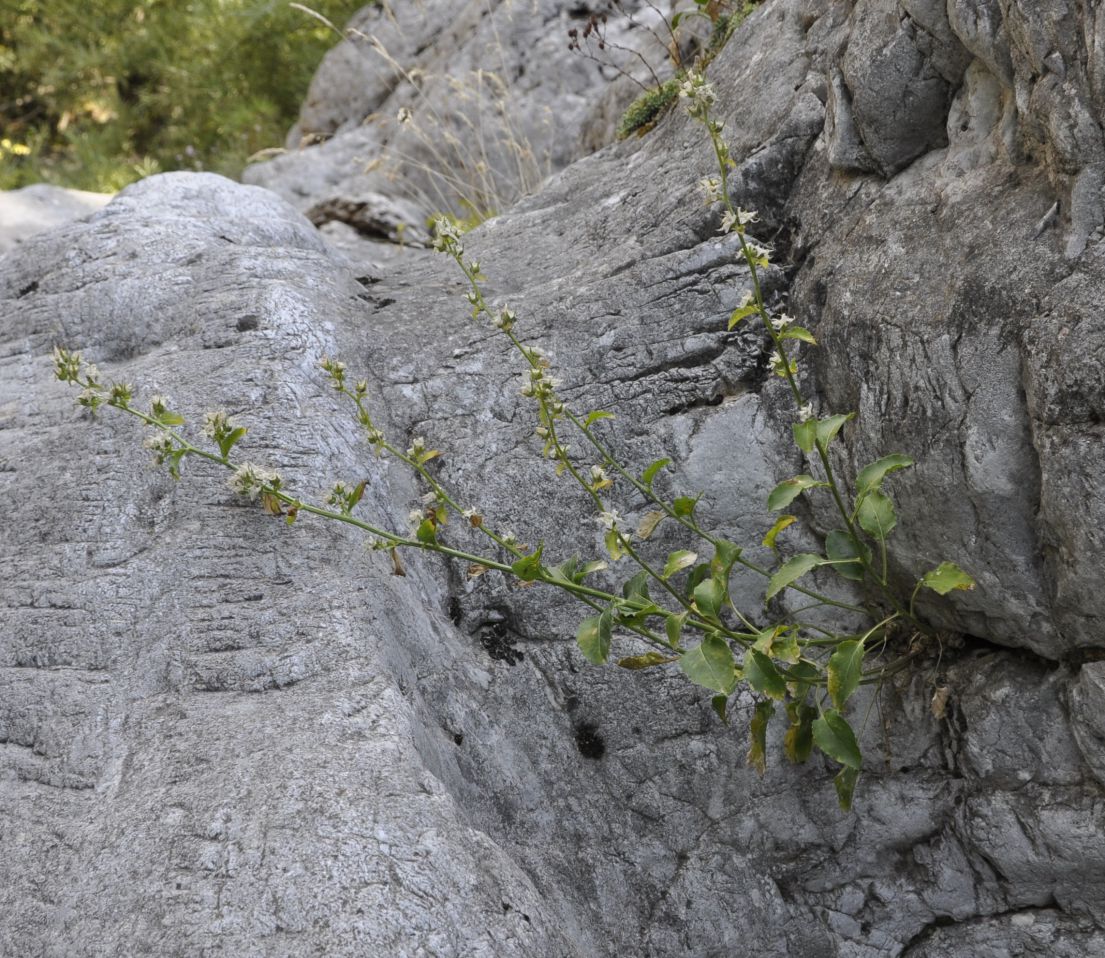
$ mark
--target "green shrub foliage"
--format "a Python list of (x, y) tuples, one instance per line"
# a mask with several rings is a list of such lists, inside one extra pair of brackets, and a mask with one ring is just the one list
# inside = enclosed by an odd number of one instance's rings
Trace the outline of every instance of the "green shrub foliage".
[[(237, 176), (250, 154), (282, 144), (321, 57), (338, 37), (317, 19), (278, 0), (5, 0), (0, 23), (0, 126), (6, 145), (0, 145), (0, 188), (8, 189), (43, 180), (77, 188), (111, 192), (147, 174), (174, 169), (208, 170)], [(363, 4), (363, 0), (315, 0), (310, 7), (340, 24)]]

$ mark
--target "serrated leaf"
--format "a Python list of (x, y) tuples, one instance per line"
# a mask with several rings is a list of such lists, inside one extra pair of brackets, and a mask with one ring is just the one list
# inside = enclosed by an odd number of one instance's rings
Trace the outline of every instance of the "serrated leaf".
[(629, 670), (643, 670), (676, 661), (678, 657), (671, 657), (655, 651), (623, 658), (616, 663), (619, 667)]
[(792, 432), (796, 443), (803, 452), (808, 454), (812, 451), (816, 440), (817, 420), (810, 419), (804, 422), (796, 423), (792, 425)]
[(650, 488), (658, 472), (672, 461), (669, 459), (665, 458), (654, 461), (647, 467), (642, 475), (642, 485)]
[(716, 619), (724, 602), (726, 589), (724, 584), (715, 578), (709, 578), (697, 585), (693, 593), (695, 606), (702, 615), (708, 618)]
[(786, 682), (771, 660), (761, 652), (751, 648), (745, 655), (743, 669), (744, 678), (755, 691), (777, 700), (782, 700), (786, 694)]
[(943, 562), (937, 568), (926, 573), (920, 581), (923, 586), (934, 591), (943, 596), (954, 590), (973, 590), (976, 586), (976, 581), (953, 562)]
[(828, 560), (821, 556), (805, 553), (790, 557), (781, 568), (771, 575), (765, 595), (765, 600), (769, 600), (784, 589), (818, 566), (824, 565)]
[(543, 549), (543, 543), (531, 554), (523, 557), (512, 563), (511, 570), (514, 575), (521, 580), (527, 582), (535, 581), (540, 576), (542, 569), (540, 560)]
[(661, 577), (666, 580), (684, 569), (694, 565), (698, 558), (697, 553), (685, 550), (676, 550), (669, 554), (667, 561), (661, 574)]
[(615, 418), (614, 414), (606, 411), (597, 410), (589, 413), (584, 422), (584, 427), (588, 428), (595, 423), (603, 419), (611, 418)]
[(718, 717), (725, 725), (729, 724), (727, 716), (727, 707), (729, 696), (725, 694), (719, 694), (712, 697), (711, 701), (711, 705)]
[(784, 750), (789, 760), (797, 765), (808, 760), (813, 749), (812, 721), (818, 714), (817, 709), (803, 702), (792, 702), (787, 704), (787, 713), (791, 723), (784, 737)]
[(838, 709), (842, 709), (847, 701), (855, 691), (862, 677), (862, 668), (865, 651), (863, 641), (847, 640), (839, 644), (828, 661), (827, 676), (828, 691), (833, 704)]
[(858, 770), (862, 765), (862, 756), (852, 728), (840, 713), (834, 710), (827, 710), (812, 723), (813, 738), (815, 745), (828, 756), (846, 767)]
[(815, 432), (817, 444), (826, 449), (839, 432), (843, 425), (855, 417), (854, 413), (836, 414), (816, 421)]
[(858, 498), (880, 488), (883, 479), (892, 472), (912, 466), (914, 462), (911, 458), (902, 454), (891, 454), (876, 461), (864, 467), (857, 476), (856, 483), (856, 494)]
[(812, 488), (827, 487), (827, 483), (819, 481), (808, 475), (802, 474), (783, 481), (776, 486), (769, 495), (767, 505), (769, 511), (777, 511), (787, 507), (800, 494), (805, 490)]
[(680, 668), (692, 682), (708, 689), (728, 695), (736, 685), (735, 665), (731, 651), (727, 643), (712, 632), (697, 646), (684, 653), (680, 658)]
[(674, 648), (678, 647), (682, 628), (687, 618), (688, 613), (684, 612), (679, 614), (669, 614), (665, 621), (665, 631), (670, 645)]
[(608, 660), (612, 636), (612, 612), (608, 609), (600, 615), (588, 618), (582, 623), (577, 631), (576, 637), (577, 643), (584, 657), (592, 664), (599, 665), (603, 664)]
[(780, 338), (786, 340), (797, 340), (814, 345), (818, 345), (816, 339), (808, 329), (800, 326), (789, 326), (780, 334)]
[(638, 526), (637, 533), (638, 538), (642, 540), (646, 540), (650, 538), (654, 531), (666, 516), (664, 512), (656, 510), (648, 513), (642, 518)]
[(775, 712), (775, 705), (769, 701), (758, 703), (750, 723), (750, 733), (751, 743), (747, 758), (748, 764), (756, 770), (761, 777), (766, 772), (766, 734), (768, 725)]
[(694, 511), (697, 504), (701, 497), (701, 495), (693, 497), (687, 496), (676, 498), (673, 504), (673, 511), (676, 516), (683, 517), (693, 516)]
[(834, 777), (834, 784), (838, 797), (839, 806), (844, 811), (851, 811), (855, 787), (860, 773), (858, 769), (845, 767)]
[[(827, 557), (834, 562), (833, 569), (844, 578), (854, 581), (862, 581), (864, 577), (864, 567), (860, 559), (861, 555), (870, 562), (870, 551), (864, 547), (862, 553), (860, 547), (849, 533), (839, 530), (835, 530), (826, 537), (825, 544)], [(858, 560), (853, 562), (841, 561), (850, 559)]]
[(862, 529), (874, 538), (880, 541), (884, 541), (896, 525), (897, 518), (892, 500), (881, 491), (875, 490), (866, 495), (860, 503), (857, 513), (857, 519)]

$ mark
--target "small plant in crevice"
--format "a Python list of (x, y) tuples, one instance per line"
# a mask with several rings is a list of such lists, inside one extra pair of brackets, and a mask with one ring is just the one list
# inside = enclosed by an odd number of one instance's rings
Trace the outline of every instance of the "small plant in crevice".
[[(507, 305), (491, 304), (482, 265), (467, 255), (461, 230), (445, 217), (437, 222), (434, 248), (453, 259), (465, 279), (471, 318), (503, 334), (520, 362), (523, 395), (532, 405), (537, 438), (556, 475), (575, 485), (594, 511), (606, 554), (554, 558), (495, 524), (478, 503), (459, 496), (429, 466), (442, 453), (417, 436), (404, 448), (382, 432), (366, 403), (368, 383), (351, 381), (343, 362), (326, 357), (321, 367), (371, 449), (410, 468), (427, 490), (402, 531), (357, 515), (367, 482), (333, 481), (323, 502), (310, 502), (287, 487), (279, 473), (233, 456), (247, 431), (218, 410), (206, 414), (201, 445), (184, 435), (185, 419), (160, 395), (139, 406), (129, 384), (105, 382), (97, 369), (66, 349), (54, 350), (56, 376), (82, 390), (76, 402), (94, 411), (106, 405), (136, 417), (151, 430), (146, 445), (176, 479), (189, 456), (204, 459), (231, 470), (230, 487), (289, 524), (308, 514), (346, 524), (367, 533), (373, 548), (389, 555), (394, 574), (405, 575), (401, 550), (424, 550), (462, 563), (471, 578), (495, 571), (512, 580), (551, 586), (587, 607), (575, 637), (581, 655), (593, 665), (613, 662), (627, 670), (670, 669), (709, 692), (715, 713), (727, 721), (731, 697), (743, 686), (754, 696), (748, 762), (762, 774), (767, 764), (767, 726), (780, 715), (786, 725), (782, 749), (790, 762), (806, 762), (816, 749), (839, 767), (834, 779), (839, 804), (850, 809), (863, 760), (849, 709), (858, 690), (909, 668), (940, 640), (916, 612), (917, 596), (926, 589), (941, 595), (975, 586), (970, 576), (946, 560), (919, 577), (909, 595), (899, 593), (891, 579), (888, 543), (899, 520), (887, 484), (913, 461), (895, 452), (864, 466), (849, 485), (835, 470), (830, 451), (853, 413), (818, 414), (799, 386), (797, 351), (818, 345), (811, 331), (765, 304), (760, 280), (772, 251), (750, 235), (758, 216), (732, 203), (728, 177), (735, 166), (713, 110), (716, 93), (701, 74), (691, 71), (680, 82), (678, 95), (705, 132), (717, 170), (699, 182), (707, 202), (721, 212), (721, 233), (735, 235), (749, 285), (728, 326), (758, 321), (771, 348), (770, 364), (794, 403), (793, 438), (809, 470), (780, 482), (770, 493), (766, 509), (778, 515), (759, 543), (733, 543), (703, 525), (698, 510), (701, 495), (662, 495), (655, 480), (671, 462), (662, 458), (639, 470), (622, 462), (600, 432), (609, 410), (578, 412), (565, 403), (549, 357), (525, 341), (519, 316)], [(788, 554), (784, 547), (796, 499), (823, 495), (837, 519), (817, 551)], [(734, 601), (734, 576), (761, 581), (765, 601), (753, 609)], [(810, 583), (815, 569), (832, 574), (864, 596), (852, 602)], [(687, 537), (683, 547), (657, 554), (652, 538), (661, 523)], [(594, 727), (577, 728), (577, 745), (588, 758), (602, 755), (602, 741)], [(869, 625), (843, 632), (824, 611), (867, 615)], [(628, 496), (649, 503), (643, 519), (631, 524), (619, 510)], [(774, 557), (767, 566), (750, 558), (752, 545), (762, 545)], [(799, 599), (795, 607), (781, 608), (787, 594)]]
[[(573, 27), (568, 32), (570, 49), (632, 81), (643, 91), (622, 114), (617, 131), (618, 138), (623, 139), (634, 133), (641, 135), (648, 132), (666, 109), (676, 100), (678, 87), (689, 68), (702, 73), (726, 44), (742, 21), (759, 4), (760, 0), (693, 0), (688, 7), (674, 10), (668, 17), (650, 0), (644, 0), (644, 4), (658, 22), (658, 28), (637, 17), (619, 0), (608, 0), (609, 12), (589, 14), (583, 28)], [(674, 75), (662, 80), (666, 67), (653, 65), (640, 49), (619, 44), (609, 38), (608, 26), (611, 13), (617, 15), (630, 26), (648, 32), (658, 49), (663, 49)], [(698, 21), (706, 22), (707, 31), (704, 37), (686, 28)], [(632, 70), (634, 63), (642, 64), (651, 82), (643, 82)]]

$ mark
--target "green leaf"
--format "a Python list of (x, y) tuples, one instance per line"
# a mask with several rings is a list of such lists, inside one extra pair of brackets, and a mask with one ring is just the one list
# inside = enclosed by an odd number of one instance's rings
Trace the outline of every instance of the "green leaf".
[(595, 423), (603, 419), (611, 418), (615, 418), (614, 414), (606, 411), (593, 411), (589, 413), (584, 422), (584, 428), (588, 428)]
[(233, 446), (247, 433), (247, 427), (237, 427), (224, 437), (220, 439), (218, 444), (222, 458), (226, 459)]
[(785, 514), (778, 518), (774, 524), (765, 536), (762, 542), (763, 545), (774, 550), (776, 547), (776, 539), (779, 534), (788, 527), (798, 520), (796, 516)]
[(699, 645), (680, 656), (680, 668), (692, 682), (708, 689), (728, 695), (736, 685), (735, 663), (729, 645), (715, 633), (711, 633)]
[(693, 497), (686, 496), (675, 499), (673, 506), (673, 510), (676, 516), (681, 517), (689, 517), (693, 515), (696, 506), (701, 497), (701, 493), (697, 496)]
[(165, 426), (175, 426), (184, 425), (186, 420), (181, 414), (166, 410), (156, 420)]
[(766, 772), (766, 733), (768, 725), (775, 712), (775, 706), (771, 701), (757, 703), (750, 725), (751, 743), (747, 758), (748, 764), (756, 770), (761, 777)]
[(600, 615), (588, 618), (582, 623), (577, 631), (576, 639), (580, 649), (586, 659), (593, 664), (598, 665), (604, 664), (608, 660), (612, 635), (612, 612), (608, 609)]
[(880, 541), (885, 540), (895, 526), (897, 521), (896, 513), (891, 499), (879, 490), (868, 493), (861, 501), (857, 513), (858, 521), (862, 529), (874, 538)]
[(647, 467), (642, 475), (642, 484), (647, 487), (650, 488), (658, 472), (672, 461), (670, 459), (664, 458), (653, 462)]
[(650, 600), (649, 587), (649, 573), (644, 570), (641, 570), (623, 584), (622, 590), (624, 598), (629, 599), (633, 599)]
[(856, 480), (856, 494), (857, 498), (861, 497), (880, 488), (882, 481), (889, 473), (912, 466), (914, 462), (911, 458), (902, 454), (891, 454), (876, 461), (864, 467), (859, 473)]
[(523, 557), (514, 562), (511, 566), (511, 572), (521, 580), (529, 582), (539, 579), (542, 569), (540, 560), (544, 544), (540, 544), (534, 553)]
[(843, 560), (866, 558), (870, 562), (870, 551), (865, 546), (861, 552), (860, 547), (849, 533), (839, 530), (835, 530), (826, 537), (825, 544), (827, 557), (835, 563), (833, 567), (838, 574), (847, 579), (854, 581), (862, 581), (864, 577), (864, 567), (861, 561), (847, 562)]
[(641, 540), (645, 540), (649, 539), (655, 530), (662, 521), (666, 517), (666, 513), (658, 510), (654, 510), (646, 514), (641, 520), (638, 526), (637, 535)]
[(417, 540), (423, 543), (430, 544), (436, 543), (436, 533), (434, 524), (428, 519), (423, 519), (416, 530), (416, 536)]
[(816, 441), (822, 448), (826, 448), (837, 435), (844, 424), (855, 417), (854, 413), (832, 415), (816, 422)]
[(735, 544), (724, 540), (718, 540), (715, 546), (715, 553), (711, 563), (711, 574), (722, 582), (727, 581), (733, 566), (739, 558), (743, 550)]
[(731, 331), (741, 322), (747, 318), (759, 314), (759, 308), (755, 301), (744, 306), (739, 307), (732, 312), (728, 324), (728, 330)]
[(943, 596), (954, 590), (973, 590), (976, 586), (976, 581), (953, 562), (944, 562), (939, 566), (924, 575), (921, 580), (922, 586), (932, 590)]
[(810, 419), (804, 422), (796, 423), (792, 425), (792, 432), (797, 445), (805, 453), (810, 453), (813, 449), (817, 434), (817, 420)]
[(695, 606), (702, 615), (715, 620), (725, 600), (726, 589), (724, 584), (717, 579), (711, 578), (702, 582), (695, 588), (693, 593)]
[(698, 557), (697, 553), (684, 550), (676, 550), (669, 554), (667, 561), (661, 574), (661, 577), (666, 580), (686, 568), (693, 565), (697, 561)]
[(787, 340), (798, 340), (813, 345), (817, 345), (816, 339), (808, 329), (798, 326), (789, 326), (780, 335), (780, 339)]
[(818, 713), (816, 708), (803, 702), (789, 702), (786, 707), (791, 723), (784, 737), (784, 750), (789, 760), (796, 764), (804, 763), (810, 756), (813, 747), (812, 722)]
[(348, 498), (348, 507), (350, 510), (357, 505), (363, 496), (367, 485), (367, 480), (362, 480), (355, 488)]
[(847, 640), (839, 644), (829, 660), (827, 670), (828, 691), (833, 704), (837, 709), (841, 709), (857, 688), (862, 677), (862, 668), (865, 651), (863, 641)]
[(639, 655), (622, 658), (616, 663), (620, 667), (629, 670), (644, 670), (676, 661), (676, 657), (666, 656), (659, 652), (653, 651)]
[(800, 658), (800, 650), (794, 626), (780, 625), (773, 629), (769, 629), (759, 633), (759, 637), (752, 647), (770, 658), (786, 662), (790, 664), (797, 664)]
[(834, 785), (836, 789), (840, 808), (844, 811), (851, 811), (855, 786), (860, 773), (858, 769), (845, 767), (834, 777)]
[(604, 538), (604, 543), (612, 561), (617, 561), (626, 554), (622, 546), (618, 532), (613, 529), (606, 531)]
[(719, 694), (712, 697), (711, 704), (715, 712), (724, 724), (728, 726), (727, 709), (727, 705), (729, 696), (725, 694)]
[(745, 655), (743, 668), (744, 678), (755, 691), (777, 700), (782, 700), (786, 694), (786, 682), (769, 657), (754, 649), (749, 649)]
[(685, 593), (688, 599), (693, 599), (696, 587), (711, 576), (710, 563), (701, 563), (692, 570), (685, 583)]
[(814, 686), (816, 681), (822, 674), (820, 669), (813, 663), (802, 659), (788, 669), (789, 676), (788, 689), (793, 697), (799, 700), (804, 699), (810, 689)]
[(682, 628), (688, 616), (687, 611), (679, 614), (669, 614), (665, 621), (665, 630), (670, 645), (674, 648), (678, 647)]
[(818, 566), (826, 564), (828, 560), (823, 557), (813, 554), (805, 553), (794, 556), (786, 561), (781, 568), (770, 577), (767, 590), (765, 594), (765, 600), (769, 600), (788, 586)]
[(768, 496), (767, 506), (770, 511), (777, 511), (787, 507), (803, 491), (812, 488), (828, 487), (827, 483), (819, 481), (808, 475), (802, 474), (779, 483)]
[(841, 764), (856, 770), (860, 769), (862, 764), (862, 756), (853, 731), (846, 719), (834, 710), (826, 710), (824, 714), (813, 722), (812, 727), (814, 744), (824, 753)]

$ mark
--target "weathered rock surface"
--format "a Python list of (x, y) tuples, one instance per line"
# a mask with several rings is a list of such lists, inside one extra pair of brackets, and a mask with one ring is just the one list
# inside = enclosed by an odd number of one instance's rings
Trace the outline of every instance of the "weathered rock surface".
[(0, 193), (0, 255), (33, 235), (87, 215), (101, 208), (111, 199), (112, 195), (65, 189), (45, 184), (36, 184), (20, 189)]
[[(419, 492), (403, 471), (370, 456), (314, 367), (323, 354), (339, 355), (370, 383), (370, 406), (399, 444), (418, 434), (446, 453), (437, 468), (462, 499), (554, 556), (601, 549), (585, 503), (542, 462), (516, 368), (498, 333), (472, 326), (453, 265), (421, 249), (359, 265), (355, 243), (335, 253), (303, 217), (268, 193), (208, 176), (172, 174), (135, 185), (90, 221), (32, 239), (0, 261), (0, 485), (10, 515), (0, 550), (0, 953), (78, 954), (683, 955), (1105, 955), (1105, 694), (1100, 659), (1102, 342), (1100, 248), (1093, 236), (1096, 18), (1072, 4), (772, 1), (751, 18), (712, 67), (738, 168), (734, 187), (779, 251), (767, 284), (826, 344), (803, 360), (823, 411), (857, 409), (838, 464), (845, 473), (894, 448), (919, 461), (893, 482), (901, 513), (896, 575), (915, 574), (948, 557), (971, 569), (981, 588), (925, 611), (963, 636), (884, 687), (863, 733), (867, 763), (853, 816), (836, 811), (828, 766), (789, 767), (773, 758), (763, 779), (745, 766), (750, 698), (737, 696), (729, 729), (678, 675), (586, 668), (571, 642), (578, 615), (556, 596), (411, 556), (405, 579), (346, 532), (304, 520), (289, 528), (232, 497), (221, 474), (197, 466), (178, 485), (144, 465), (136, 428), (107, 414), (86, 420), (48, 374), (53, 343), (81, 348), (109, 374), (170, 395), (189, 418), (220, 405), (251, 425), (244, 452), (316, 496), (334, 478), (369, 480), (364, 513), (401, 528)], [(800, 469), (787, 434), (791, 417), (756, 331), (721, 332), (748, 280), (696, 194), (710, 159), (695, 125), (673, 113), (647, 138), (618, 144), (570, 165), (533, 197), (468, 236), (497, 296), (518, 310), (520, 335), (549, 352), (573, 407), (616, 412), (607, 435), (630, 463), (671, 456), (670, 489), (706, 492), (703, 508), (722, 535), (756, 543), (769, 523), (761, 504), (773, 482)], [(1058, 65), (1075, 95), (1053, 116)], [(734, 580), (734, 594), (752, 606), (761, 584)], [(321, 180), (331, 176), (323, 147), (311, 149)], [(628, 495), (619, 508), (635, 518), (645, 506)], [(682, 541), (662, 530), (657, 549)]]

